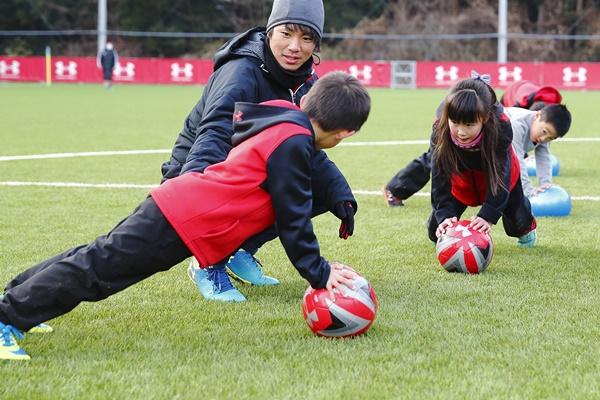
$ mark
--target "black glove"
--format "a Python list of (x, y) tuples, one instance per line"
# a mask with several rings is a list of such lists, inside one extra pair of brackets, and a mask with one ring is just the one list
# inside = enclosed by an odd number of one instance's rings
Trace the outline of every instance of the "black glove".
[(354, 218), (355, 210), (351, 202), (347, 201), (343, 201), (336, 204), (333, 212), (335, 216), (339, 218), (341, 222), (339, 230), (339, 237), (345, 240), (346, 239), (353, 234), (354, 226)]

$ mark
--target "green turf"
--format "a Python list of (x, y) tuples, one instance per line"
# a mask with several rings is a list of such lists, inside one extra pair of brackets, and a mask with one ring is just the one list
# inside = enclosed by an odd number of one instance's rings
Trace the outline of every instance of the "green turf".
[[(240, 287), (249, 300), (246, 304), (228, 305), (205, 302), (187, 278), (184, 263), (99, 303), (85, 303), (68, 314), (50, 322), (56, 331), (48, 335), (30, 335), (21, 343), (32, 356), (30, 363), (0, 362), (0, 398), (73, 399), (139, 398), (144, 399), (299, 399), (424, 399), (587, 399), (600, 397), (600, 271), (599, 202), (575, 200), (569, 218), (539, 218), (539, 247), (523, 251), (498, 226), (493, 229), (495, 255), (489, 269), (479, 277), (445, 273), (438, 264), (425, 232), (430, 199), (420, 196), (410, 199), (402, 209), (388, 209), (379, 196), (357, 195), (360, 204), (355, 235), (348, 242), (337, 239), (337, 219), (327, 214), (314, 220), (324, 257), (353, 265), (372, 282), (381, 306), (374, 325), (365, 336), (351, 340), (325, 340), (312, 335), (301, 318), (300, 301), (307, 284), (293, 269), (277, 241), (267, 244), (259, 253), (266, 270), (283, 282), (278, 288)], [(0, 156), (68, 152), (171, 148), (184, 119), (202, 91), (200, 87), (116, 86), (109, 92), (96, 85), (0, 85)], [(145, 189), (66, 188), (0, 186), (0, 282), (4, 282), (33, 263), (104, 234), (146, 197)], [(0, 181), (156, 184), (160, 178), (160, 164), (168, 154), (36, 160), (0, 161)], [(351, 141), (415, 140), (428, 138), (433, 112), (445, 92), (437, 90), (406, 91), (372, 90), (373, 112), (365, 128)], [(394, 146), (340, 147), (328, 151), (355, 189), (375, 191), (427, 145), (398, 145)], [(561, 175), (554, 179), (574, 196), (600, 196), (598, 183), (600, 142), (582, 143), (557, 142), (551, 146), (561, 163)], [(575, 121), (568, 137), (600, 137), (600, 123), (595, 116), (600, 92), (567, 92), (563, 94)]]

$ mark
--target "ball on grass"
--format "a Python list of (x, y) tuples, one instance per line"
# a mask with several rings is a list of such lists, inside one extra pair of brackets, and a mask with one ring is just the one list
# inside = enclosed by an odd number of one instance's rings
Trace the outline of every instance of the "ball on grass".
[(354, 289), (342, 284), (336, 288), (335, 300), (331, 300), (327, 289), (314, 289), (309, 286), (304, 295), (302, 305), (303, 316), (309, 328), (318, 336), (331, 337), (349, 337), (361, 335), (367, 331), (373, 323), (377, 310), (377, 299), (373, 288), (364, 277), (359, 276), (353, 280)]
[(572, 204), (571, 197), (565, 189), (557, 185), (554, 185), (538, 194), (529, 198), (534, 216), (538, 217), (549, 216), (568, 216), (572, 208)]
[(445, 233), (438, 238), (436, 245), (436, 252), (438, 260), (444, 269), (450, 272), (459, 272), (471, 274), (478, 274), (483, 272), (488, 266), (491, 261), (493, 254), (493, 243), (490, 235), (481, 233), (469, 227), (470, 221), (466, 220), (460, 220), (447, 229)]

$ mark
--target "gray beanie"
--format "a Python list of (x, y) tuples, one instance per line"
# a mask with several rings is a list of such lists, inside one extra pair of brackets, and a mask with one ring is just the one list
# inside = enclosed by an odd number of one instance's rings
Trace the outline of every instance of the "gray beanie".
[(323, 33), (324, 15), (324, 8), (322, 0), (274, 0), (272, 10), (266, 26), (267, 31), (276, 26), (283, 24), (290, 23), (304, 25), (313, 29), (321, 39)]

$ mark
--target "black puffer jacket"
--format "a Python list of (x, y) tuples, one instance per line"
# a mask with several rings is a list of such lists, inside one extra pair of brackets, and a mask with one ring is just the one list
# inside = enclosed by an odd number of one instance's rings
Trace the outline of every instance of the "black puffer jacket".
[[(215, 55), (214, 71), (209, 80), (201, 98), (189, 114), (175, 143), (170, 159), (162, 165), (163, 180), (170, 179), (188, 171), (201, 172), (208, 166), (224, 160), (232, 147), (231, 140), (233, 133), (232, 116), (236, 102), (244, 102), (257, 103), (277, 99), (287, 100), (299, 105), (300, 98), (306, 94), (318, 78), (314, 72), (307, 77), (307, 81), (294, 91), (279, 84), (266, 68), (263, 58), (266, 35), (264, 28), (258, 27), (250, 30), (235, 37), (223, 45)], [(329, 160), (324, 152), (320, 151), (318, 156), (313, 158), (313, 193), (320, 197), (316, 202), (330, 210), (340, 201), (349, 201), (358, 207), (348, 183), (333, 162)]]

